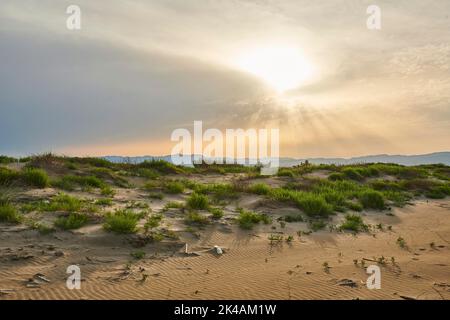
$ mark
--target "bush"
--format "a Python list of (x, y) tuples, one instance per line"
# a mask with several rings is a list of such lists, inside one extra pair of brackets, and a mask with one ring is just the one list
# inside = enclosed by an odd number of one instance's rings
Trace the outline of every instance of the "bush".
[(7, 186), (9, 185), (18, 179), (19, 179), (20, 176), (18, 172), (6, 168), (0, 167), (0, 185)]
[(43, 211), (51, 212), (52, 211), (60, 211), (73, 212), (78, 211), (81, 209), (82, 205), (81, 200), (77, 198), (61, 193), (51, 199), (50, 203), (46, 204), (42, 204), (40, 208)]
[(139, 168), (152, 169), (165, 174), (171, 174), (182, 173), (184, 172), (183, 168), (178, 167), (166, 161), (162, 160), (154, 160), (150, 161), (145, 161), (140, 164), (137, 165)]
[(189, 224), (206, 224), (208, 223), (208, 219), (206, 216), (202, 215), (197, 212), (193, 211), (191, 211), (186, 215), (185, 222)]
[(136, 214), (129, 210), (118, 210), (114, 213), (108, 213), (105, 218), (105, 222), (103, 226), (106, 230), (115, 232), (120, 234), (124, 234), (135, 233), (137, 230), (137, 224), (140, 216)]
[(157, 228), (160, 224), (161, 220), (162, 222), (163, 216), (160, 214), (157, 214), (150, 216), (144, 226), (144, 228), (146, 232), (150, 229)]
[(363, 220), (362, 219), (359, 215), (354, 215), (350, 214), (345, 216), (345, 221), (340, 227), (341, 230), (350, 230), (356, 232), (362, 231), (366, 231), (368, 230), (368, 226), (364, 224)]
[(258, 184), (253, 184), (249, 189), (250, 192), (253, 193), (260, 195), (265, 195), (269, 194), (271, 189), (267, 184), (261, 183), (256, 183)]
[(318, 231), (326, 227), (326, 222), (322, 220), (312, 220), (314, 221), (310, 221), (309, 226), (314, 232)]
[(344, 174), (340, 173), (333, 172), (335, 173), (331, 173), (328, 177), (329, 180), (334, 181), (340, 181), (344, 180), (345, 176)]
[(212, 215), (213, 218), (216, 219), (221, 219), (223, 217), (224, 213), (222, 209), (218, 208), (210, 208), (209, 210)]
[(188, 199), (187, 202), (188, 207), (192, 209), (201, 209), (205, 210), (208, 209), (209, 205), (209, 201), (207, 196), (200, 194), (194, 192)]
[(440, 186), (432, 187), (431, 190), (427, 191), (425, 194), (426, 197), (433, 199), (442, 199), (449, 195), (450, 195), (450, 187), (447, 185), (444, 185)]
[(288, 215), (284, 216), (283, 220), (286, 222), (290, 223), (293, 222), (303, 222), (304, 220), (301, 214), (290, 214), (292, 215)]
[(369, 208), (373, 209), (377, 209), (381, 210), (385, 208), (385, 204), (383, 195), (379, 191), (368, 190), (363, 192), (359, 195), (359, 199), (364, 208), (369, 209)]
[(112, 203), (112, 199), (108, 198), (104, 198), (100, 199), (97, 199), (95, 202), (96, 205), (103, 206), (111, 206), (113, 202)]
[(44, 170), (40, 169), (31, 168), (27, 168), (22, 172), (22, 176), (26, 184), (32, 186), (40, 188), (44, 188), (48, 186), (50, 184), (49, 182), (49, 178), (47, 174)]
[(55, 226), (65, 230), (77, 229), (81, 227), (87, 223), (88, 219), (87, 215), (78, 213), (71, 213), (70, 215), (66, 217), (62, 217), (58, 218), (55, 222)]
[(236, 219), (240, 227), (244, 229), (250, 229), (252, 228), (254, 224), (259, 224), (257, 223), (263, 222), (266, 224), (270, 224), (271, 220), (268, 216), (264, 214), (260, 214), (249, 211), (248, 211), (241, 209), (239, 215)]
[(350, 179), (359, 181), (363, 179), (363, 177), (359, 171), (353, 168), (346, 168), (342, 170), (343, 175)]
[(299, 208), (303, 210), (305, 214), (311, 217), (325, 217), (329, 215), (333, 212), (332, 206), (325, 201), (321, 196), (307, 193), (295, 199), (295, 202)]
[(165, 184), (165, 189), (168, 193), (175, 194), (183, 193), (185, 187), (183, 183), (176, 181), (170, 181)]
[(22, 221), (21, 217), (18, 213), (15, 207), (10, 204), (6, 203), (8, 204), (4, 204), (0, 205), (0, 222), (19, 223)]
[(98, 178), (94, 176), (82, 176), (66, 175), (61, 178), (57, 180), (52, 183), (54, 186), (64, 190), (70, 191), (74, 190), (78, 186), (85, 188), (106, 188), (106, 184)]

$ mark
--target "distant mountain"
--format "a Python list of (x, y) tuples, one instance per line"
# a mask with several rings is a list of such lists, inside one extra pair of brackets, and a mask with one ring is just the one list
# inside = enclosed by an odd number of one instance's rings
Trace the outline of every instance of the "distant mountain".
[[(442, 163), (440, 164), (450, 165), (450, 152), (438, 152), (434, 153), (419, 155), (386, 155), (388, 154), (375, 155), (347, 158), (308, 158), (304, 159), (286, 158), (280, 158), (280, 167), (289, 167), (297, 165), (307, 160), (311, 163), (316, 164), (335, 164), (339, 165), (348, 164), (375, 163), (394, 163), (408, 166), (426, 164), (435, 164)], [(132, 163), (134, 164), (154, 160), (164, 160), (172, 163), (170, 154), (165, 156), (141, 156), (133, 157), (111, 156), (102, 157), (105, 159), (115, 163)], [(197, 155), (193, 157), (198, 159), (202, 157)]]

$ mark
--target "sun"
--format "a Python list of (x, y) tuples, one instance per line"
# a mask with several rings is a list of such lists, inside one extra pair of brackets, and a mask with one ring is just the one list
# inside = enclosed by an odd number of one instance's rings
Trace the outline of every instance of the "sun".
[(305, 83), (310, 81), (314, 72), (312, 64), (306, 60), (299, 49), (292, 47), (267, 47), (250, 51), (238, 57), (237, 62), (239, 68), (256, 76), (262, 79), (272, 87), (279, 92), (284, 92), (298, 87)]

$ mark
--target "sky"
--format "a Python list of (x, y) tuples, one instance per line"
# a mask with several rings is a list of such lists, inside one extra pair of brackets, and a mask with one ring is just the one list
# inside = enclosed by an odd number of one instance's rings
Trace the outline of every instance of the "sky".
[[(84, 156), (119, 155), (169, 155), (174, 144), (170, 139), (171, 133), (178, 128), (192, 129), (194, 120), (203, 121), (203, 127), (221, 129), (280, 128), (280, 156), (295, 157), (348, 157), (375, 154), (418, 154), (450, 150), (450, 2), (446, 0), (427, 1), (415, 0), (378, 1), (352, 0), (347, 1), (267, 0), (97, 0), (1, 0), (0, 5), (0, 154), (22, 156), (50, 151), (58, 154)], [(81, 30), (69, 30), (66, 26), (68, 5), (78, 5), (81, 10)], [(367, 28), (367, 7), (376, 4), (380, 9), (381, 30)]]

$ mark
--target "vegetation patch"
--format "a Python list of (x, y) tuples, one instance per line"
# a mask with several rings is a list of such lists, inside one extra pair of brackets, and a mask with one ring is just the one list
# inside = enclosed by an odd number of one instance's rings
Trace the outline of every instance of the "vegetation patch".
[(105, 218), (105, 222), (103, 226), (106, 230), (121, 234), (126, 234), (133, 233), (137, 232), (137, 224), (142, 215), (136, 214), (130, 210), (118, 210), (113, 213), (108, 213)]
[(194, 192), (187, 200), (187, 206), (192, 209), (206, 210), (209, 206), (209, 201), (207, 196), (202, 194), (199, 194)]
[(2, 203), (4, 204), (0, 204), (0, 222), (16, 223), (16, 224), (21, 222), (22, 221), (22, 217), (21, 216), (13, 205), (8, 203)]
[(359, 195), (359, 199), (364, 208), (369, 209), (374, 209), (383, 210), (385, 207), (385, 203), (384, 198), (382, 193), (377, 191), (372, 190), (368, 190), (363, 192)]
[(364, 223), (360, 215), (348, 214), (345, 216), (345, 220), (340, 227), (341, 230), (347, 230), (357, 232), (363, 231), (367, 231), (368, 230), (368, 226)]
[(69, 230), (81, 228), (83, 226), (88, 222), (88, 217), (86, 214), (80, 213), (71, 213), (67, 216), (58, 218), (55, 222), (55, 226), (56, 226), (64, 230)]
[(252, 229), (254, 225), (259, 223), (262, 222), (265, 224), (270, 224), (271, 220), (269, 216), (265, 214), (260, 214), (242, 209), (239, 210), (239, 215), (236, 219), (240, 227), (244, 229)]

